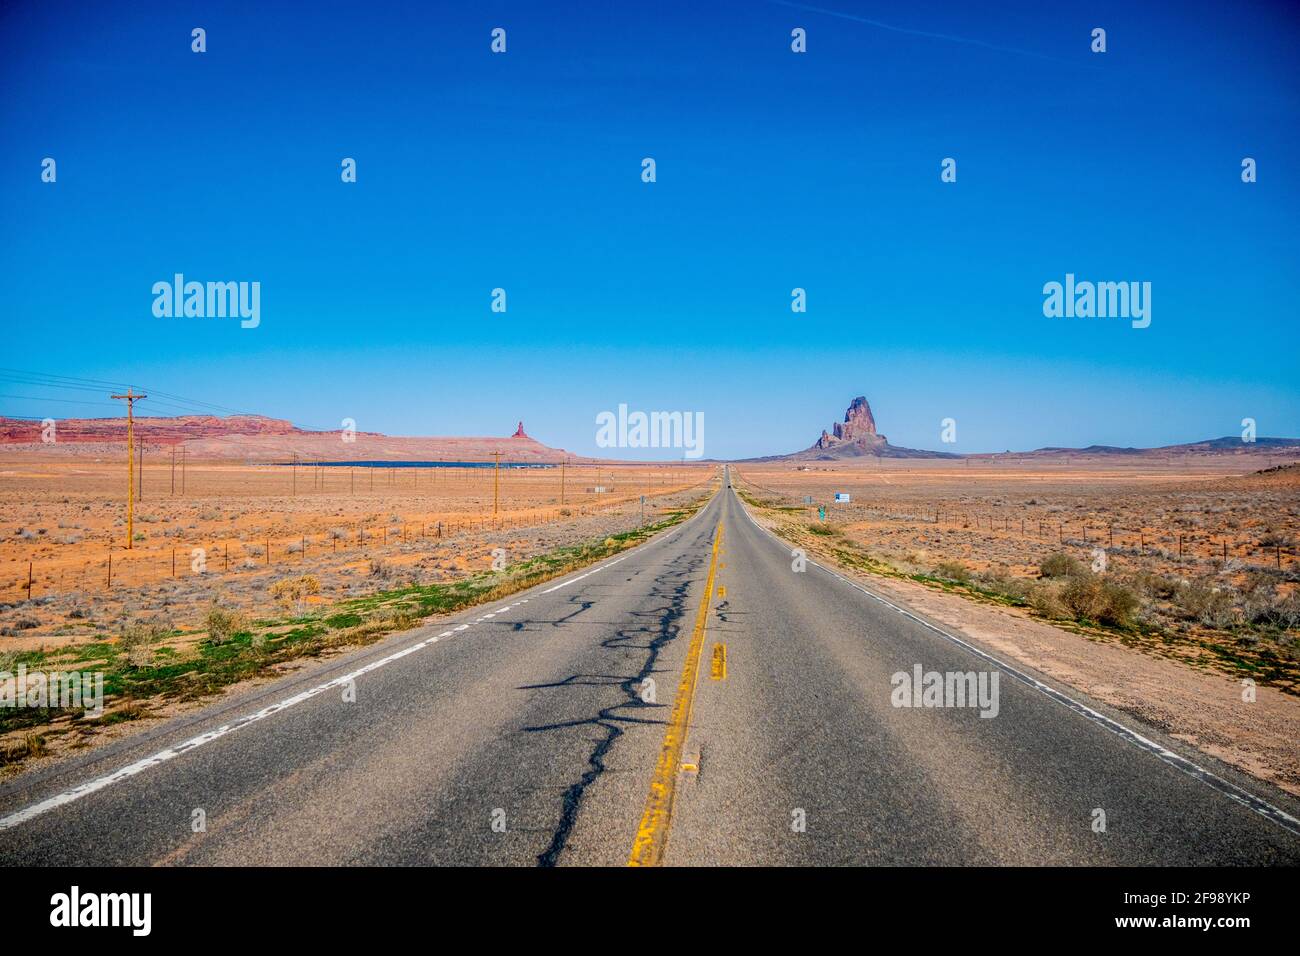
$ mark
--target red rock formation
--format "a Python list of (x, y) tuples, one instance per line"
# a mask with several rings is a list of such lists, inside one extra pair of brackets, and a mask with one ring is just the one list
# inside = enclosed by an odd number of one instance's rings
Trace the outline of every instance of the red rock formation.
[(886, 437), (877, 431), (873, 414), (865, 397), (860, 396), (852, 400), (846, 411), (843, 422), (833, 424), (831, 433), (824, 430), (814, 445), (803, 451), (781, 457), (775, 460), (826, 460), (847, 459), (870, 456), (884, 458), (903, 458), (958, 457), (950, 453), (923, 451), (890, 445)]
[[(405, 437), (358, 431), (344, 439), (341, 431), (315, 431), (298, 428), (292, 422), (252, 415), (232, 416), (182, 416), (174, 418), (136, 417), (135, 438), (147, 447), (184, 445), (193, 458), (287, 461), (293, 455), (330, 461), (379, 459), (488, 461), (498, 452), (505, 462), (558, 462), (567, 458), (588, 460), (540, 443), (525, 432), (521, 421), (512, 437), (471, 437), (449, 436)], [(0, 447), (58, 455), (117, 454), (126, 440), (126, 417), (95, 419), (55, 419), (54, 443), (42, 442), (42, 422), (0, 417)]]
[(829, 434), (824, 430), (814, 447), (824, 449), (830, 448), (843, 443), (857, 443), (866, 446), (871, 446), (884, 442), (884, 436), (878, 435), (873, 415), (865, 397), (859, 396), (853, 400), (846, 411), (843, 422), (833, 424), (833, 434)]
[[(161, 417), (137, 416), (134, 423), (135, 435), (144, 441), (162, 444), (175, 444), (191, 439), (233, 436), (266, 435), (286, 436), (303, 433), (290, 422), (254, 415), (221, 416), (195, 416)], [(114, 442), (126, 440), (126, 417), (79, 419), (55, 419), (55, 431), (58, 442)], [(0, 444), (41, 442), (42, 424), (38, 421), (0, 418)]]

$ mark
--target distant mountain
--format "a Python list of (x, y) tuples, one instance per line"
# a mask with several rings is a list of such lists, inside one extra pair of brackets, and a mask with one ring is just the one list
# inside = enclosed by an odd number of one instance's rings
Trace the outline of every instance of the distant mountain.
[[(138, 417), (134, 421), (135, 440), (148, 448), (183, 446), (191, 457), (265, 461), (288, 460), (293, 458), (329, 461), (396, 460), (437, 460), (488, 461), (499, 452), (504, 462), (556, 463), (566, 458), (574, 462), (590, 460), (545, 445), (526, 434), (521, 421), (511, 437), (464, 437), (454, 436), (396, 437), (374, 432), (315, 431), (301, 428), (288, 421), (255, 415)], [(54, 420), (52, 441), (43, 440), (45, 429), (41, 422), (0, 417), (0, 447), (60, 454), (99, 454), (120, 453), (118, 446), (126, 441), (127, 423), (124, 417)]]
[(1050, 446), (1027, 452), (1012, 452), (969, 455), (974, 458), (991, 458), (1011, 456), (1016, 458), (1037, 457), (1085, 456), (1106, 457), (1143, 457), (1147, 458), (1196, 455), (1215, 456), (1245, 456), (1283, 452), (1293, 449), (1300, 453), (1300, 439), (1267, 437), (1259, 437), (1248, 443), (1238, 436), (1226, 436), (1204, 441), (1146, 448), (1093, 445), (1080, 448), (1071, 448)]
[(846, 411), (843, 421), (834, 423), (829, 432), (824, 429), (815, 443), (807, 449), (786, 455), (755, 459), (759, 461), (788, 460), (832, 460), (868, 457), (891, 458), (958, 458), (962, 456), (950, 453), (919, 450), (891, 445), (885, 435), (879, 433), (867, 399), (863, 395), (853, 399)]

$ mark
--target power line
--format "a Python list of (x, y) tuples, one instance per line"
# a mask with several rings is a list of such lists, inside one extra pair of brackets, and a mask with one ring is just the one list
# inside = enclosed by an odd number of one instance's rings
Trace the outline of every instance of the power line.
[(133, 549), (133, 543), (134, 469), (133, 448), (133, 406), (135, 401), (145, 399), (147, 395), (133, 393), (129, 387), (125, 394), (114, 394), (109, 397), (115, 400), (125, 400), (127, 404), (127, 453), (128, 475), (127, 485), (128, 490), (127, 549)]

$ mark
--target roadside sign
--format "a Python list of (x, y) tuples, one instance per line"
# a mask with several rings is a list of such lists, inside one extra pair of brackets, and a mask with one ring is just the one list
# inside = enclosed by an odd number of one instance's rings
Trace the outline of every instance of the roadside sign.
[(851, 501), (851, 495), (848, 493), (837, 492), (834, 496), (834, 501), (837, 503), (847, 503)]
[(803, 498), (803, 503), (806, 505), (811, 505), (813, 502), (813, 497), (810, 495), (805, 495)]

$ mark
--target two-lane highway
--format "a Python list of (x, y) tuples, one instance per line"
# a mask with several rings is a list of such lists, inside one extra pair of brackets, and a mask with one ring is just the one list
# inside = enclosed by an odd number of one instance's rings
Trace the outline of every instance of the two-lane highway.
[[(259, 688), (187, 719), (0, 791), (0, 864), (665, 864), (1271, 863), (1300, 861), (1295, 804), (1194, 757), (1190, 764), (1146, 727), (1110, 720), (1082, 698), (1039, 686), (815, 564), (796, 561), (788, 548), (757, 527), (726, 485), (697, 517), (641, 547), (586, 571), (337, 659), (322, 669)], [(936, 697), (951, 706), (899, 706), (899, 676), (918, 668), (998, 690), (994, 707)]]

